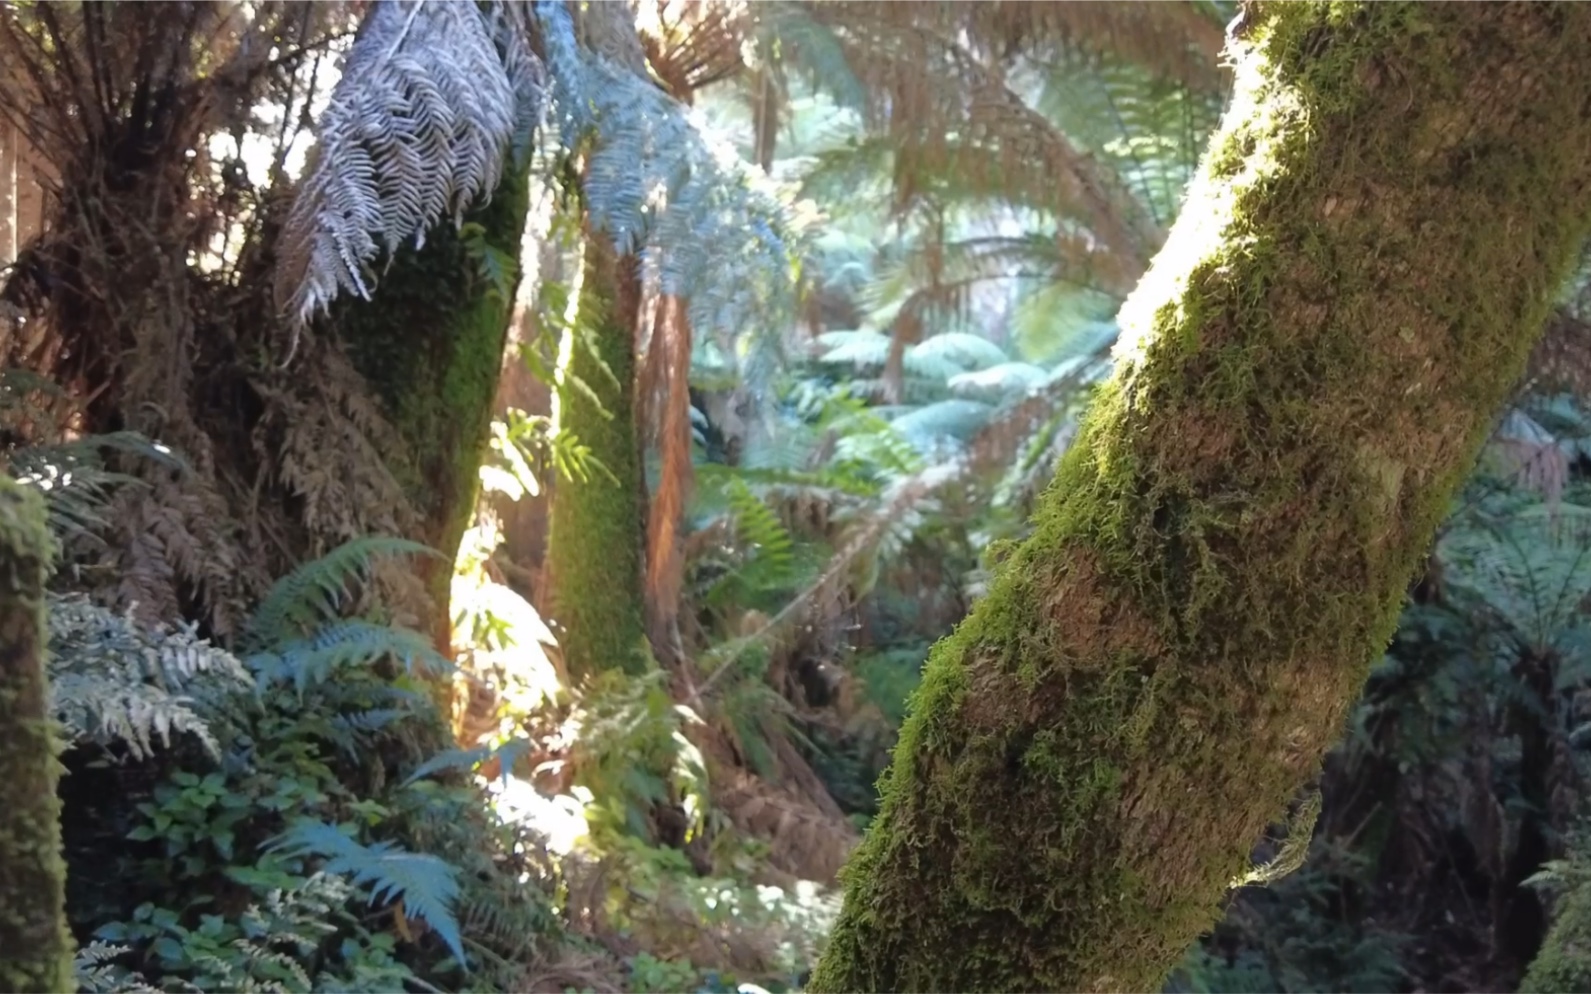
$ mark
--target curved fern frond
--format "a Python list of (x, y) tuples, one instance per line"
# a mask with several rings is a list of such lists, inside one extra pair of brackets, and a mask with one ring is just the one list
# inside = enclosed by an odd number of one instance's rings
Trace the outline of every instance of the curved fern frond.
[(436, 856), (406, 851), (387, 841), (364, 846), (332, 825), (312, 820), (301, 820), (265, 845), (265, 850), (289, 857), (315, 856), (324, 859), (323, 872), (348, 877), (354, 885), (369, 887), (371, 903), (401, 900), (403, 913), (426, 922), (441, 938), (460, 964), (467, 963), (454, 907), (460, 890), (455, 867)]
[[(581, 43), (567, 5), (543, 0), (535, 4), (552, 85), (554, 121), (562, 148), (577, 149), (590, 140), (582, 192), (591, 221), (612, 238), (618, 251), (656, 259), (660, 292), (686, 300), (689, 324), (698, 334), (731, 336), (769, 323), (769, 315), (794, 313), (797, 228), (768, 181), (754, 174), (730, 149), (710, 140), (688, 110), (629, 65)], [(752, 380), (764, 382), (772, 375), (774, 354), (756, 349), (745, 360)], [(755, 342), (767, 348), (777, 343), (777, 336), (758, 335)]]
[(380, 252), (392, 253), (411, 239), (420, 246), (429, 227), (450, 214), (460, 224), (464, 211), (493, 192), (511, 150), (524, 154), (541, 104), (541, 66), (526, 44), (522, 22), (508, 4), (414, 0), (377, 0), (370, 8), (321, 120), (317, 154), (299, 188), (280, 240), (276, 287), (278, 306), (296, 325), (303, 325), (345, 291), (368, 299), (376, 278), (369, 267)]
[(74, 736), (105, 744), (124, 743), (137, 759), (153, 754), (156, 740), (168, 747), (174, 733), (191, 733), (214, 754), (219, 750), (203, 718), (193, 709), (194, 699), (181, 693), (191, 687), (195, 694), (237, 692), (247, 685), (247, 672), (234, 656), (198, 637), (192, 623), (173, 628), (143, 625), (131, 617), (106, 610), (79, 596), (48, 597), (49, 661), (52, 701), (56, 715)]
[(318, 559), (304, 564), (277, 581), (256, 609), (247, 626), (244, 638), (245, 647), (256, 652), (275, 644), (301, 638), (322, 623), (335, 618), (348, 597), (351, 583), (366, 580), (377, 557), (399, 555), (440, 555), (436, 551), (421, 543), (395, 537), (367, 536), (345, 543)]
[(278, 681), (291, 683), (299, 693), (329, 680), (336, 671), (347, 668), (367, 668), (383, 658), (396, 659), (410, 674), (418, 670), (427, 675), (446, 673), (453, 668), (452, 663), (440, 654), (428, 638), (414, 631), (352, 618), (323, 625), (311, 637), (284, 642), (269, 651), (252, 654), (245, 661), (261, 686)]

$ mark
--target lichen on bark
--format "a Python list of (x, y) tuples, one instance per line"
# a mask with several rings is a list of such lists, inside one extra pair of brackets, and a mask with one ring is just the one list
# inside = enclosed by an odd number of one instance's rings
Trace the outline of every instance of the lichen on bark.
[(635, 421), (635, 331), (641, 300), (640, 266), (636, 256), (618, 254), (609, 236), (592, 230), (586, 237), (574, 333), (588, 337), (585, 342), (572, 342), (558, 388), (558, 431), (572, 433), (595, 460), (582, 478), (559, 478), (553, 499), (548, 544), (548, 562), (562, 653), (571, 675), (576, 678), (611, 671), (642, 675), (655, 665), (646, 647), (643, 591), (644, 491), (639, 438)]
[(1247, 869), (1250, 849), (1317, 767), (1395, 626), (1406, 587), (1518, 374), (1587, 230), (1591, 206), (1591, 80), (1582, 56), (1591, 40), (1591, 7), (1569, 4), (1257, 4), (1240, 46), (1234, 99), (1167, 244), (1122, 313), (1118, 365), (1035, 516), (1033, 535), (1008, 560), (970, 617), (932, 652), (883, 786), (882, 810), (845, 874), (846, 902), (809, 991), (1154, 990), (1192, 942), (1218, 920), (1229, 883)]
[(72, 945), (64, 916), (66, 867), (61, 852), (60, 805), (55, 788), (60, 774), (56, 738), (50, 718), (44, 660), (46, 634), (43, 593), (53, 546), (40, 496), (6, 477), (0, 477), (0, 990), (15, 992), (59, 992), (73, 990)]

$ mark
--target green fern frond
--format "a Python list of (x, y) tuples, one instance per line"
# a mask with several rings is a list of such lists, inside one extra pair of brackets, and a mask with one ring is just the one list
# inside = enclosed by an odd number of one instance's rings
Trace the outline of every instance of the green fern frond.
[(460, 769), (474, 770), (495, 757), (501, 764), (502, 776), (506, 782), (517, 760), (527, 753), (534, 743), (530, 739), (519, 738), (510, 740), (496, 746), (485, 745), (470, 749), (447, 749), (432, 756), (412, 770), (403, 783), (410, 784), (445, 770)]
[(1573, 629), (1582, 604), (1591, 593), (1591, 507), (1565, 503), (1552, 507), (1540, 504), (1502, 510), (1496, 515), (1479, 506), (1460, 518), (1438, 542), (1437, 553), (1443, 563), (1445, 581), (1455, 596), (1471, 600), (1481, 611), (1531, 646), (1546, 648), (1561, 634)]
[(372, 903), (402, 900), (404, 913), (427, 923), (444, 942), (460, 964), (466, 963), (458, 922), (453, 910), (459, 891), (456, 868), (436, 856), (406, 851), (387, 841), (364, 846), (333, 825), (303, 819), (265, 845), (265, 850), (289, 857), (315, 856), (324, 859), (323, 872), (347, 876), (354, 885), (368, 887)]
[(245, 662), (262, 686), (275, 681), (290, 682), (301, 695), (309, 687), (324, 684), (340, 669), (368, 668), (384, 658), (391, 658), (402, 664), (407, 672), (434, 675), (450, 672), (454, 665), (439, 653), (427, 637), (410, 630), (354, 618), (320, 626), (311, 637), (286, 641), (271, 650), (250, 655)]
[(321, 623), (335, 618), (349, 596), (351, 583), (368, 579), (370, 569), (378, 557), (397, 555), (440, 555), (436, 551), (420, 543), (395, 537), (368, 536), (349, 541), (316, 560), (303, 564), (276, 582), (256, 609), (246, 629), (244, 645), (255, 650), (302, 637)]

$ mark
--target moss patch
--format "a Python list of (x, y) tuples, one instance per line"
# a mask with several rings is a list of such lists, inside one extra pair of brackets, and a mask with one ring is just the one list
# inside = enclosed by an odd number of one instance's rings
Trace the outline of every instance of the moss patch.
[(60, 771), (48, 702), (44, 662), (45, 625), (43, 595), (53, 544), (40, 495), (0, 476), (0, 990), (19, 992), (56, 992), (73, 990), (72, 945), (65, 921), (65, 866), (61, 853), (60, 808), (56, 787)]
[(423, 515), (423, 534), (415, 537), (441, 551), (446, 558), (432, 565), (428, 586), (437, 605), (436, 635), (445, 639), (451, 561), (474, 510), (481, 464), (487, 450), (490, 420), (519, 272), (513, 265), (494, 282), (480, 253), (489, 252), (500, 267), (518, 258), (529, 205), (528, 172), (509, 168), (490, 202), (465, 215), (465, 235), (445, 221), (428, 233), (423, 249), (404, 248), (381, 271), (380, 282), (371, 301), (347, 300), (335, 308), (333, 321), (358, 370), (372, 383), (407, 450), (392, 454), (391, 465)]
[(1228, 882), (1247, 868), (1250, 848), (1315, 769), (1394, 628), (1408, 583), (1522, 366), (1587, 230), (1591, 199), (1591, 80), (1580, 55), (1591, 40), (1591, 9), (1581, 5), (1331, 4), (1261, 6), (1241, 56), (1234, 102), (1166, 246), (1123, 312), (1119, 366), (1039, 509), (1032, 538), (1005, 562), (983, 603), (932, 655), (883, 787), (882, 811), (846, 873), (847, 901), (811, 991), (1154, 990), (1192, 942), (1218, 919)]
[(587, 238), (576, 325), (591, 341), (572, 350), (559, 394), (559, 430), (573, 432), (598, 463), (584, 479), (559, 479), (552, 509), (547, 553), (555, 601), (555, 616), (561, 624), (560, 647), (572, 677), (616, 670), (639, 675), (654, 665), (646, 649), (643, 590), (644, 492), (633, 394), (636, 362), (634, 338), (641, 292), (638, 259), (617, 256), (609, 238), (593, 234)]

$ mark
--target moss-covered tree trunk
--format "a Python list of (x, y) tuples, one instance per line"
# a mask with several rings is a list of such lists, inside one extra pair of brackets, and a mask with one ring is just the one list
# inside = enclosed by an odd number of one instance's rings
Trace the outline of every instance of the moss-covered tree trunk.
[(510, 166), (490, 202), (467, 215), (461, 231), (445, 220), (428, 233), (423, 249), (404, 248), (383, 272), (371, 302), (351, 300), (338, 308), (334, 322), (357, 368), (374, 385), (407, 450), (390, 455), (422, 517), (417, 538), (443, 553), (442, 558), (426, 564), (427, 584), (433, 602), (432, 635), (445, 652), (451, 635), (448, 601), (453, 559), (476, 506), (480, 466), (487, 450), (491, 416), (519, 275), (518, 259), (528, 211), (528, 171)]
[(643, 586), (644, 496), (639, 439), (635, 418), (635, 333), (641, 301), (641, 277), (638, 257), (618, 254), (609, 238), (595, 231), (587, 233), (575, 327), (590, 338), (574, 344), (564, 363), (558, 390), (558, 430), (573, 433), (599, 465), (591, 466), (583, 479), (559, 479), (553, 500), (547, 553), (555, 616), (561, 624), (560, 645), (571, 676), (580, 677), (608, 671), (642, 674), (651, 666), (645, 647)]
[(49, 718), (44, 660), (45, 638), (43, 592), (52, 547), (40, 496), (0, 476), (0, 990), (11, 992), (59, 992), (73, 990), (72, 947), (65, 920), (65, 865), (61, 855), (60, 806), (56, 791), (59, 770)]
[(846, 902), (811, 991), (1154, 990), (1195, 938), (1217, 921), (1230, 880), (1245, 871), (1251, 847), (1314, 772), (1394, 628), (1407, 585), (1518, 374), (1586, 231), (1591, 192), (1591, 6), (1579, 4), (1269, 4), (1246, 10), (1234, 103), (1166, 246), (1123, 313), (1119, 365), (1036, 516), (1034, 535), (1013, 554), (969, 620), (934, 650), (885, 782), (881, 813), (848, 870)]
[(1519, 986), (1520, 994), (1556, 994), (1567, 992), (1591, 990), (1591, 882), (1580, 880), (1561, 898), (1557, 917)]

